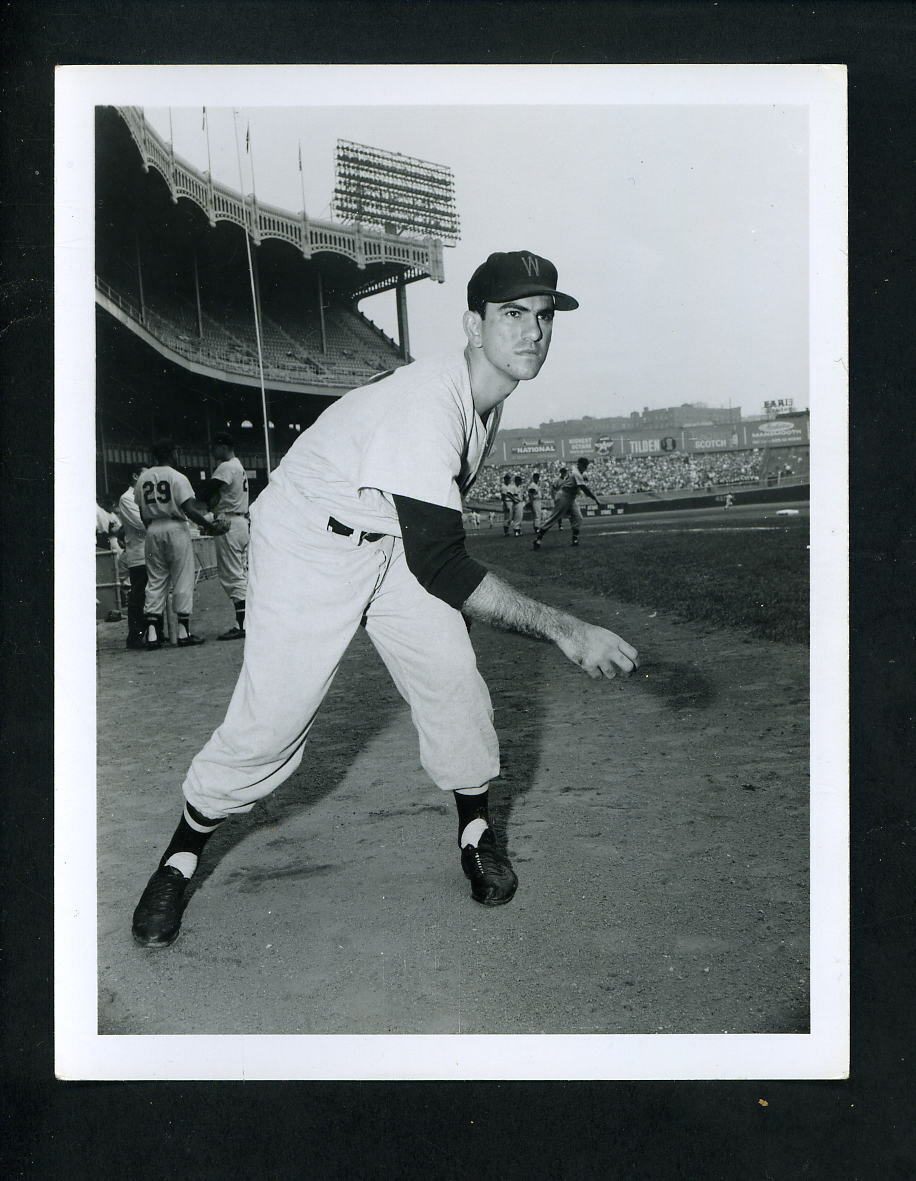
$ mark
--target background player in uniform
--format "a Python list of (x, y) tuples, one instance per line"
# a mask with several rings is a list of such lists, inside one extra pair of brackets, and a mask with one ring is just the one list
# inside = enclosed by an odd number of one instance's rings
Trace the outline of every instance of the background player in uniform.
[(252, 508), (247, 628), (243, 667), (224, 721), (193, 761), (184, 782), (185, 807), (181, 820), (133, 914), (133, 938), (144, 947), (165, 947), (178, 936), (186, 884), (210, 835), (227, 816), (245, 813), (289, 777), (301, 762), (309, 729), (353, 635), (362, 624), (411, 709), (423, 767), (441, 790), (455, 793), (461, 866), (476, 901), (487, 906), (510, 902), (518, 878), (489, 825), (488, 784), (499, 772), (499, 754), (489, 693), (477, 669), (465, 618), (551, 641), (593, 678), (632, 672), (637, 651), (615, 634), (526, 597), (467, 555), (461, 515), (462, 502), (495, 438), (504, 400), (521, 381), (536, 377), (547, 355), (555, 310), (573, 310), (577, 301), (556, 290), (557, 274), (551, 262), (525, 251), (491, 255), (472, 275), (463, 325), (467, 341), (463, 354), (411, 363), (377, 383), (352, 390), (332, 404), (292, 445)]
[(174, 442), (163, 438), (152, 447), (155, 464), (140, 473), (134, 491), (142, 522), (146, 529), (145, 548), (147, 575), (144, 615), (144, 644), (149, 649), (160, 648), (163, 642), (163, 621), (169, 589), (173, 592), (178, 625), (178, 647), (188, 647), (203, 643), (203, 639), (192, 634), (190, 628), (194, 586), (194, 555), (188, 521), (193, 520), (206, 534), (217, 535), (224, 528), (216, 523), (211, 524), (196, 505), (193, 490), (186, 476), (176, 470), (177, 455)]
[(531, 508), (534, 530), (537, 531), (541, 522), (541, 505), (542, 503), (540, 481), (540, 472), (534, 472), (526, 491), (528, 503)]
[(540, 549), (543, 536), (554, 522), (558, 522), (564, 514), (570, 518), (572, 533), (571, 545), (575, 546), (579, 544), (579, 535), (582, 519), (582, 515), (577, 503), (577, 497), (580, 490), (584, 492), (600, 507), (600, 502), (586, 482), (585, 473), (590, 463), (589, 459), (580, 456), (576, 466), (561, 483), (558, 490), (553, 511), (536, 531), (533, 548)]
[[(565, 466), (561, 466), (559, 470), (559, 478), (551, 484), (551, 507), (550, 512), (552, 513), (556, 505), (560, 489), (568, 476), (568, 470)], [(557, 519), (557, 527), (558, 531), (562, 531), (563, 527), (563, 521), (561, 517)]]
[(95, 529), (97, 549), (110, 550), (114, 548), (112, 542), (116, 533), (120, 528), (120, 520), (109, 508), (96, 502), (96, 524)]
[(212, 452), (218, 464), (202, 492), (202, 498), (210, 505), (215, 517), (228, 523), (228, 531), (215, 537), (215, 546), (218, 578), (223, 589), (233, 604), (236, 620), (235, 626), (219, 636), (220, 640), (242, 639), (245, 635), (245, 618), (247, 583), (247, 557), (250, 535), (248, 482), (244, 467), (234, 453), (234, 441), (228, 433), (220, 432), (213, 437)]
[(505, 536), (509, 536), (512, 525), (514, 507), (516, 495), (512, 481), (511, 473), (505, 473), (500, 490), (503, 513), (503, 531)]
[(513, 486), (515, 497), (512, 507), (512, 531), (514, 536), (521, 536), (525, 503), (525, 495), (523, 489), (523, 479), (521, 475), (515, 475), (513, 481)]
[(144, 645), (144, 609), (147, 574), (145, 551), (145, 530), (133, 490), (141, 472), (139, 468), (131, 472), (131, 483), (119, 499), (117, 511), (120, 520), (124, 547), (124, 553), (130, 585), (128, 600), (128, 632), (126, 647), (130, 649), (142, 649)]

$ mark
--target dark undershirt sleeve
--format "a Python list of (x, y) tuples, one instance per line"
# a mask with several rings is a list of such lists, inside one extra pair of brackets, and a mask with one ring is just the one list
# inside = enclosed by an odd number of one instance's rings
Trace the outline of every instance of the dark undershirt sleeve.
[(487, 569), (468, 555), (465, 545), (465, 536), (460, 511), (395, 494), (394, 500), (401, 528), (406, 561), (409, 569), (427, 591), (458, 610), (486, 576)]

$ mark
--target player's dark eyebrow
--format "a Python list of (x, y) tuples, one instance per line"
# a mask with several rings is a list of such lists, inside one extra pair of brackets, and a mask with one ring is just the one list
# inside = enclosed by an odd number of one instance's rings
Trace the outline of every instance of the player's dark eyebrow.
[[(518, 310), (524, 312), (531, 312), (532, 309), (510, 301), (506, 303), (499, 305), (499, 310)], [(533, 313), (537, 315), (542, 315), (547, 312), (552, 313), (556, 310), (552, 305)]]

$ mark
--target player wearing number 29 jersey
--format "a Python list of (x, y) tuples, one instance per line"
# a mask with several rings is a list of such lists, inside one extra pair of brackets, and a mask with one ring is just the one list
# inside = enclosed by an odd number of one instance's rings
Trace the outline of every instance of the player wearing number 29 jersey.
[(135, 489), (135, 498), (147, 527), (154, 521), (177, 521), (183, 523), (187, 532), (188, 520), (180, 506), (195, 496), (188, 478), (170, 466), (161, 464), (144, 469), (139, 476)]
[(202, 643), (201, 639), (190, 634), (190, 618), (193, 606), (194, 572), (194, 555), (188, 522), (189, 518), (206, 528), (207, 520), (194, 504), (194, 492), (188, 479), (173, 466), (175, 447), (169, 440), (162, 440), (153, 447), (156, 464), (141, 471), (133, 492), (146, 530), (145, 551), (148, 578), (144, 606), (145, 645), (151, 649), (161, 646), (163, 638), (163, 621), (168, 593), (171, 588), (178, 621), (178, 645), (184, 647)]

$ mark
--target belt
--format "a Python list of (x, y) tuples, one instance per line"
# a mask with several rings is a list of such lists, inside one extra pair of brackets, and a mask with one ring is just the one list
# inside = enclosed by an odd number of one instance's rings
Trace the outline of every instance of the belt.
[[(347, 537), (352, 536), (357, 530), (340, 522), (332, 516), (329, 516), (326, 530)], [(362, 544), (363, 541), (370, 542), (376, 542), (386, 535), (383, 533), (373, 533), (364, 531), (360, 531), (357, 545)]]
[(219, 515), (226, 517), (240, 517), (249, 518), (249, 513), (247, 512), (224, 512)]

